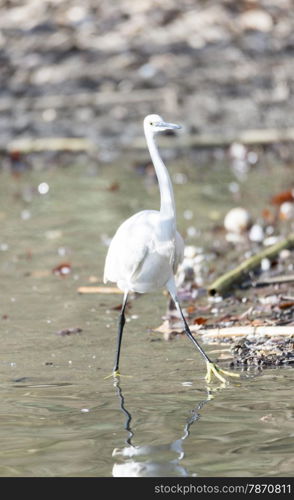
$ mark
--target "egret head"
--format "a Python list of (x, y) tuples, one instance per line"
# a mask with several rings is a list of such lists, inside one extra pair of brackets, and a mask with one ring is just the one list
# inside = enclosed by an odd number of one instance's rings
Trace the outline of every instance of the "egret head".
[(145, 117), (144, 122), (144, 128), (145, 130), (154, 134), (167, 130), (171, 130), (180, 129), (180, 125), (165, 122), (161, 116), (156, 114), (150, 114)]

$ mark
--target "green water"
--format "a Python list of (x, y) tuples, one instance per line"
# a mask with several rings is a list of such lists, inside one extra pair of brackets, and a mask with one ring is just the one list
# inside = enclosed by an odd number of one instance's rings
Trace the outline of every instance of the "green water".
[[(104, 379), (112, 372), (118, 311), (112, 308), (121, 303), (121, 295), (77, 294), (78, 286), (101, 285), (107, 240), (122, 220), (141, 209), (158, 207), (158, 188), (130, 168), (126, 157), (121, 164), (102, 166), (93, 172), (82, 164), (71, 167), (26, 172), (16, 179), (8, 171), (1, 172), (0, 222), (1, 318), (1, 339), (0, 476), (109, 476), (113, 475), (192, 476), (290, 476), (293, 472), (293, 403), (292, 392), (294, 373), (291, 368), (268, 370), (261, 375), (232, 384), (225, 388), (206, 388), (203, 362), (184, 337), (167, 343), (150, 330), (160, 325), (168, 301), (161, 292), (141, 297), (133, 302), (128, 316), (122, 350), (121, 369), (128, 377), (122, 377), (118, 388), (112, 378)], [(258, 216), (272, 194), (288, 186), (290, 168), (267, 163), (254, 167), (240, 186), (240, 200), (234, 201), (228, 185), (237, 180), (227, 164), (214, 162), (204, 166), (181, 160), (170, 164), (170, 171), (177, 181), (182, 173), (188, 182), (175, 184), (179, 229), (186, 237), (192, 225), (201, 235), (188, 237), (187, 244), (209, 245), (212, 237), (211, 229), (233, 205), (242, 204), (251, 208), (254, 216)], [(53, 275), (52, 270), (63, 262), (71, 264), (68, 276)], [(62, 336), (56, 332), (70, 328), (82, 328), (80, 333)], [(48, 194), (38, 193), (39, 183), (48, 183)], [(185, 217), (186, 209), (192, 211), (192, 220)], [(108, 190), (116, 182), (120, 189)]]

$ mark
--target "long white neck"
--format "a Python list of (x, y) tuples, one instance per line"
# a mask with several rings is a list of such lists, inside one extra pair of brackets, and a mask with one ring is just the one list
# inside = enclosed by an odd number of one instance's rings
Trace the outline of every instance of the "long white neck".
[(168, 171), (161, 158), (156, 144), (155, 142), (153, 133), (148, 129), (145, 128), (145, 135), (147, 143), (151, 158), (153, 162), (155, 170), (157, 175), (160, 193), (160, 214), (163, 219), (171, 221), (175, 226), (175, 215), (176, 217), (174, 197), (172, 183)]

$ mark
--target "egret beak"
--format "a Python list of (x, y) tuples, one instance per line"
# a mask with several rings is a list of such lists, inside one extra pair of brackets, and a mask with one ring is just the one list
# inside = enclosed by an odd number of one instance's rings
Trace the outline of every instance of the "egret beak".
[(181, 127), (182, 126), (173, 123), (161, 122), (157, 122), (153, 125), (161, 129), (169, 129), (173, 130), (176, 129), (180, 129)]

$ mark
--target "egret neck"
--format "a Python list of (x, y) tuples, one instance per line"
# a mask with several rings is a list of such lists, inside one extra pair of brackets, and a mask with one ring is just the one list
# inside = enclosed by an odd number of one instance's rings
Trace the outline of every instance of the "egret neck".
[(170, 231), (174, 233), (176, 226), (176, 219), (175, 204), (172, 183), (168, 171), (161, 158), (156, 144), (154, 138), (154, 134), (149, 128), (145, 127), (144, 128), (145, 135), (150, 155), (153, 162), (156, 173), (158, 179), (158, 183), (160, 192), (160, 215), (165, 224), (170, 226)]

